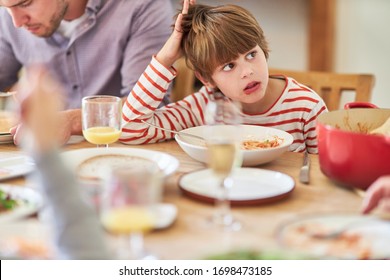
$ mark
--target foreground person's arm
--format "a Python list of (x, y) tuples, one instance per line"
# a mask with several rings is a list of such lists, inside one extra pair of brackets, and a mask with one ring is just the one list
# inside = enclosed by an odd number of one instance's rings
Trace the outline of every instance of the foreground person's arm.
[(52, 150), (45, 152), (36, 158), (38, 178), (40, 184), (46, 197), (48, 210), (50, 211), (50, 221), (54, 235), (55, 243), (58, 248), (60, 258), (71, 259), (111, 259), (104, 240), (103, 231), (99, 222), (96, 212), (83, 201), (81, 192), (74, 176), (64, 165), (56, 150)]
[(365, 214), (370, 213), (374, 209), (381, 206), (381, 210), (387, 213), (390, 213), (390, 175), (380, 177), (367, 189), (365, 197), (362, 206), (362, 212)]
[(104, 241), (103, 231), (97, 216), (93, 209), (86, 205), (82, 199), (80, 188), (73, 174), (67, 169), (59, 156), (57, 149), (60, 145), (58, 137), (58, 130), (61, 126), (61, 120), (58, 116), (58, 112), (61, 108), (62, 103), (60, 97), (61, 88), (54, 82), (44, 70), (38, 69), (29, 70), (20, 90), (21, 98), (21, 110), (20, 117), (25, 125), (24, 129), (22, 146), (36, 159), (38, 183), (46, 197), (46, 206), (50, 214), (49, 222), (54, 236), (59, 258), (72, 259), (109, 259), (110, 255)]

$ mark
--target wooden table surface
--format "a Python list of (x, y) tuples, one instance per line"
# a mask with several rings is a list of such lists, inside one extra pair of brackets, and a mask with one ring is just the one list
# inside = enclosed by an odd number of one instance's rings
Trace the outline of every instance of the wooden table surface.
[[(227, 232), (207, 227), (206, 218), (211, 216), (215, 206), (194, 200), (183, 195), (178, 186), (178, 180), (182, 175), (195, 170), (205, 168), (205, 165), (192, 159), (182, 151), (175, 141), (161, 143), (138, 146), (129, 146), (118, 143), (109, 146), (114, 147), (127, 147), (166, 152), (176, 157), (180, 162), (180, 166), (175, 174), (168, 178), (164, 188), (164, 202), (172, 203), (176, 205), (178, 209), (177, 219), (171, 227), (146, 234), (145, 242), (147, 249), (157, 255), (162, 259), (196, 259), (203, 258), (208, 255), (239, 248), (261, 249), (272, 249), (278, 246), (276, 235), (277, 228), (288, 220), (310, 214), (322, 214), (359, 213), (362, 198), (354, 192), (336, 185), (320, 172), (318, 155), (311, 155), (311, 180), (309, 185), (299, 183), (299, 172), (303, 159), (303, 154), (287, 152), (278, 159), (270, 163), (255, 167), (282, 172), (292, 177), (295, 181), (295, 189), (289, 197), (280, 201), (262, 205), (242, 207), (233, 207), (232, 211), (234, 216), (241, 221), (243, 228), (238, 232)], [(11, 156), (22, 152), (15, 146), (11, 144), (1, 144), (0, 149), (0, 158)], [(63, 149), (68, 150), (93, 147), (95, 146), (84, 141), (67, 146)], [(25, 178), (15, 178), (0, 183), (25, 185)]]

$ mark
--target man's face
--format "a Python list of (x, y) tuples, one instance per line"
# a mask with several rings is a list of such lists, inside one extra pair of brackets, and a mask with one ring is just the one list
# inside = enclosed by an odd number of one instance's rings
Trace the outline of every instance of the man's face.
[(58, 28), (68, 9), (69, 1), (65, 0), (0, 0), (0, 6), (6, 8), (13, 20), (14, 26), (18, 28), (23, 27), (33, 34), (39, 37), (50, 37)]

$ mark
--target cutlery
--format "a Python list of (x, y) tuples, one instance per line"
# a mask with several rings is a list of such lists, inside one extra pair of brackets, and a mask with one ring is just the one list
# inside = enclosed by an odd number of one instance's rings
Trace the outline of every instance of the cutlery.
[(366, 193), (367, 192), (361, 189), (356, 188), (352, 188), (351, 190), (360, 197), (363, 198), (365, 197)]
[(303, 183), (308, 184), (310, 180), (309, 176), (310, 166), (310, 159), (307, 151), (304, 152), (304, 157), (303, 164), (300, 170), (299, 179), (301, 183)]
[(187, 133), (173, 130), (169, 129), (163, 128), (154, 124), (152, 124), (143, 120), (140, 121), (143, 122), (143, 123), (156, 128), (161, 130), (176, 134), (183, 136), (195, 138), (204, 142), (205, 142), (205, 140), (204, 138), (200, 136)]

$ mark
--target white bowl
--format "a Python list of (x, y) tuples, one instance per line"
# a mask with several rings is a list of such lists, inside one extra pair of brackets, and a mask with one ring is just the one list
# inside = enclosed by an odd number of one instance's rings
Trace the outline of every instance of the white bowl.
[[(266, 127), (250, 125), (242, 125), (241, 135), (242, 141), (249, 140), (258, 140), (260, 141), (269, 139), (275, 136), (283, 140), (278, 147), (259, 149), (253, 150), (242, 150), (243, 161), (242, 166), (254, 166), (267, 163), (277, 158), (285, 152), (293, 142), (293, 137), (288, 133), (278, 129)], [(175, 139), (179, 145), (189, 156), (198, 161), (207, 163), (207, 150), (206, 143), (196, 139), (177, 134)], [(197, 126), (180, 131), (186, 133), (208, 138), (205, 132), (207, 126)]]

